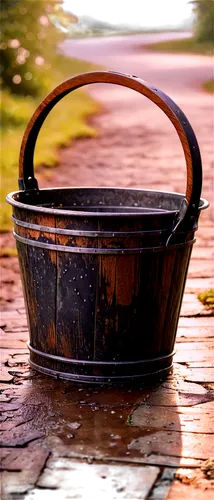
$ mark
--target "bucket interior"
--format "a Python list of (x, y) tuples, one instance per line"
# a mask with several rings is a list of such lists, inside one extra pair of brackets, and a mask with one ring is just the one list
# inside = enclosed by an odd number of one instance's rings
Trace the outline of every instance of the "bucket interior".
[(62, 211), (83, 212), (101, 214), (108, 213), (117, 214), (121, 213), (134, 214), (148, 214), (172, 212), (176, 213), (180, 210), (184, 196), (181, 194), (147, 190), (111, 188), (55, 188), (53, 189), (42, 189), (38, 191), (23, 191), (13, 193), (13, 200), (27, 205), (40, 207), (46, 209), (55, 209)]

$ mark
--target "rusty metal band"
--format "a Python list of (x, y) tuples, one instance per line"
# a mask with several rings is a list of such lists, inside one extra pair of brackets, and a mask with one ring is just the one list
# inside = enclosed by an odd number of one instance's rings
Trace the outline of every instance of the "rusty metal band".
[(86, 365), (93, 366), (91, 365), (98, 366), (110, 366), (114, 367), (119, 365), (122, 366), (127, 366), (143, 364), (155, 363), (161, 361), (167, 360), (169, 358), (174, 356), (176, 350), (173, 350), (170, 354), (156, 358), (150, 359), (141, 360), (127, 361), (102, 361), (90, 360), (92, 361), (85, 360), (73, 359), (46, 353), (36, 349), (31, 346), (29, 340), (27, 342), (28, 349), (38, 356), (44, 357), (53, 361), (64, 362), (62, 363), (81, 365), (85, 366)]
[(125, 382), (129, 383), (133, 381), (139, 381), (146, 378), (154, 376), (158, 376), (166, 374), (172, 369), (173, 365), (172, 363), (167, 367), (151, 372), (140, 374), (132, 374), (124, 376), (125, 375), (113, 376), (97, 376), (72, 374), (55, 370), (41, 366), (37, 364), (30, 360), (29, 359), (29, 363), (32, 369), (34, 369), (40, 372), (53, 377), (56, 378), (78, 382), (83, 383), (90, 383), (94, 384), (99, 383), (103, 384), (116, 383), (125, 383)]
[(158, 230), (150, 231), (152, 230), (146, 231), (132, 231), (128, 232), (110, 231), (84, 231), (65, 229), (28, 223), (24, 221), (20, 221), (13, 216), (11, 218), (14, 223), (18, 226), (42, 232), (54, 234), (75, 236), (86, 237), (100, 238), (107, 237), (113, 238), (122, 237), (130, 237), (135, 236), (137, 237), (155, 235), (160, 235), (170, 231), (167, 229)]
[(73, 247), (69, 246), (46, 243), (36, 240), (31, 240), (23, 237), (19, 235), (13, 231), (13, 235), (16, 240), (24, 244), (35, 247), (62, 252), (70, 253), (91, 254), (103, 255), (105, 254), (112, 255), (117, 254), (121, 255), (130, 254), (139, 254), (149, 252), (160, 252), (167, 251), (192, 245), (196, 240), (196, 238), (187, 242), (166, 246), (153, 247), (131, 248), (120, 249), (104, 248), (99, 248), (77, 247)]

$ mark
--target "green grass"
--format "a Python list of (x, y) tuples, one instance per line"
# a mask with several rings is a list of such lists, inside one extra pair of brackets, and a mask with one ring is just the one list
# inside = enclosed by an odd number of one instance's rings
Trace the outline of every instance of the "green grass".
[(209, 80), (205, 82), (204, 81), (203, 87), (207, 92), (214, 93), (214, 80)]
[(210, 289), (206, 291), (198, 294), (198, 298), (207, 309), (214, 309), (214, 289)]
[[(96, 131), (87, 124), (87, 117), (99, 111), (99, 105), (94, 101), (82, 90), (78, 90), (65, 97), (61, 102), (57, 104), (45, 121), (38, 138), (35, 153), (34, 164), (36, 168), (41, 165), (52, 167), (58, 165), (58, 151), (60, 147), (64, 147), (70, 144), (71, 139), (95, 135)], [(1, 116), (2, 120), (1, 139), (1, 176), (0, 197), (1, 209), (0, 228), (2, 232), (10, 230), (12, 226), (11, 219), (11, 207), (6, 203), (5, 198), (8, 193), (17, 189), (19, 151), (23, 134), (29, 120), (43, 96), (39, 100), (38, 98), (18, 96), (4, 91), (1, 96)], [(86, 62), (74, 60), (59, 56), (57, 59), (55, 68), (51, 70), (48, 83), (50, 92), (57, 84), (73, 75), (96, 69), (95, 67)]]
[(186, 39), (176, 40), (172, 40), (164, 42), (158, 42), (153, 44), (149, 44), (145, 47), (149, 50), (171, 53), (188, 53), (192, 54), (211, 55), (213, 54), (213, 43), (201, 43), (197, 42), (194, 38), (188, 38)]
[(131, 415), (130, 414), (127, 418), (126, 423), (126, 425), (131, 425), (132, 421)]
[(0, 257), (12, 257), (17, 256), (17, 250), (16, 248), (6, 247), (1, 247), (0, 250)]

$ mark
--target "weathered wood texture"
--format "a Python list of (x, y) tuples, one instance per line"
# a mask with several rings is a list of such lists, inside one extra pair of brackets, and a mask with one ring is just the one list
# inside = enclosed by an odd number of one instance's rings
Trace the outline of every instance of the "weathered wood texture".
[[(59, 360), (47, 359), (34, 352), (30, 353), (32, 361), (42, 367), (69, 374), (98, 375), (108, 376), (117, 375), (131, 375), (154, 372), (158, 369), (171, 366), (171, 358), (166, 359), (158, 366), (151, 362), (145, 368), (140, 365), (132, 367), (117, 365), (116, 362), (152, 359), (172, 354), (189, 260), (191, 252), (191, 246), (176, 247), (165, 251), (140, 253), (132, 255), (99, 255), (87, 253), (72, 253), (33, 246), (17, 241), (30, 333), (30, 345), (38, 351), (56, 356), (86, 361), (115, 362), (115, 366), (108, 367), (72, 365)], [(35, 230), (16, 225), (17, 234), (33, 242), (50, 243), (67, 247), (101, 249), (131, 249), (143, 244), (131, 237), (109, 238), (80, 237)], [(31, 212), (25, 215), (25, 221), (50, 228), (68, 230), (76, 226), (77, 221), (68, 217), (42, 216)], [(118, 220), (122, 232), (139, 228), (141, 220), (127, 221), (126, 225)], [(102, 228), (99, 219), (88, 222), (89, 229)]]
[[(31, 361), (43, 370), (53, 370), (53, 374), (77, 375), (101, 377), (138, 376), (170, 368), (174, 343), (192, 244), (193, 230), (176, 234), (173, 245), (165, 248), (164, 242), (171, 229), (175, 211), (162, 210), (160, 214), (138, 212), (130, 217), (125, 213), (109, 213), (108, 217), (102, 217), (102, 211), (89, 216), (64, 211), (68, 207), (77, 206), (77, 210), (86, 204), (88, 210), (94, 203), (99, 210), (99, 203), (108, 212), (114, 203), (119, 210), (133, 209), (137, 197), (139, 209), (146, 200), (151, 205), (165, 203), (167, 207), (179, 207), (181, 200), (176, 194), (174, 199), (165, 194), (154, 194), (154, 200), (148, 192), (127, 190), (60, 190), (32, 192), (30, 201), (34, 210), (25, 210), (22, 202), (28, 193), (20, 192), (20, 203), (14, 207), (14, 220), (30, 333), (30, 345), (37, 352), (31, 351)], [(51, 205), (51, 199), (63, 209), (52, 213), (41, 212), (41, 205)], [(53, 356), (83, 361), (85, 365), (57, 359)], [(102, 366), (97, 363), (110, 361), (115, 364)], [(123, 362), (138, 362), (131, 365), (117, 364)]]

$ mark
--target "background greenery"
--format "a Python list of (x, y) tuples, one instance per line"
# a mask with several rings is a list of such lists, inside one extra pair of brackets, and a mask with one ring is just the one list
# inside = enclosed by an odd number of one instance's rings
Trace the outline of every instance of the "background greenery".
[(172, 40), (164, 42), (159, 42), (152, 44), (147, 45), (147, 49), (154, 51), (158, 51), (170, 53), (186, 53), (195, 54), (208, 55), (212, 55), (213, 51), (213, 42), (204, 42), (202, 43), (197, 41), (195, 37), (191, 38), (187, 38), (178, 40)]
[(200, 43), (211, 42), (213, 45), (214, 39), (214, 0), (193, 0), (190, 2), (194, 5), (195, 17), (195, 40)]
[[(194, 30), (194, 37), (178, 40), (173, 40), (165, 42), (159, 42), (147, 46), (148, 50), (160, 51), (170, 53), (186, 53), (206, 55), (213, 55), (214, 43), (214, 0), (192, 0), (191, 2), (194, 6), (195, 21)], [(214, 79), (205, 81), (202, 86), (205, 91), (212, 93), (214, 92)]]
[[(8, 192), (18, 189), (17, 183), (19, 151), (23, 134), (27, 123), (41, 100), (49, 92), (59, 83), (72, 75), (94, 69), (90, 64), (80, 61), (67, 58), (57, 53), (58, 44), (65, 38), (63, 30), (66, 25), (76, 21), (74, 16), (63, 11), (61, 6), (62, 0), (5, 0), (1, 0), (1, 6), (0, 19), (2, 27), (1, 56), (1, 82), (2, 86), (1, 99), (1, 187), (0, 191), (1, 205), (1, 214), (0, 225), (1, 231), (7, 231), (12, 227), (10, 218), (11, 214), (11, 208), (4, 200)], [(49, 115), (38, 138), (35, 156), (35, 168), (39, 165), (53, 166), (57, 164), (57, 147), (68, 145), (71, 138), (94, 135), (95, 131), (85, 122), (87, 117), (98, 110), (98, 106), (87, 94), (80, 90), (63, 99)]]
[(213, 55), (214, 35), (214, 0), (193, 0), (189, 3), (192, 3), (194, 7), (194, 15), (195, 19), (194, 26), (194, 36), (190, 38), (157, 43), (147, 46), (148, 49), (158, 51), (156, 50), (177, 53), (181, 53), (183, 52), (207, 55)]

